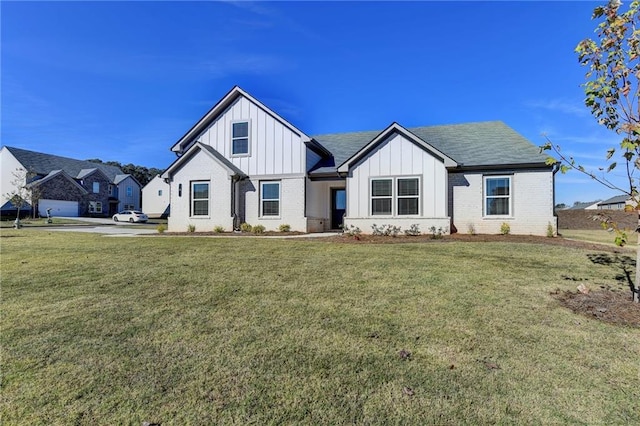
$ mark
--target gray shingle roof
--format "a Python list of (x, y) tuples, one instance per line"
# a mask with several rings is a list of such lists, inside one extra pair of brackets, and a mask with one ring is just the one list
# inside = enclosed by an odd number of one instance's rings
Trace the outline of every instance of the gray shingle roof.
[(630, 197), (627, 195), (618, 195), (620, 196), (615, 196), (606, 200), (599, 202), (598, 205), (612, 204), (625, 203)]
[(5, 146), (27, 170), (38, 174), (44, 176), (48, 175), (52, 170), (62, 170), (73, 178), (77, 178), (90, 169), (99, 169), (113, 182), (116, 176), (123, 173), (119, 167), (103, 164), (90, 162), (85, 160), (79, 160), (53, 155), (31, 151), (13, 147)]
[[(548, 156), (539, 152), (539, 148), (501, 121), (491, 121), (461, 124), (406, 128), (432, 146), (450, 157), (462, 166), (472, 167), (529, 164), (543, 164)], [(320, 135), (312, 137), (318, 142), (334, 154), (335, 165), (326, 161), (319, 164), (312, 174), (335, 172), (337, 167), (351, 157), (380, 133), (379, 131), (356, 132)]]

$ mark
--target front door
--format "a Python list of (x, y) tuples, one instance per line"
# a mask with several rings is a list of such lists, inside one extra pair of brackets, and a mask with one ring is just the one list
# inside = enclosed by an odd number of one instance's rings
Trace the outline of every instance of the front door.
[(346, 211), (346, 190), (343, 188), (331, 188), (331, 229), (341, 229), (343, 222), (343, 218)]

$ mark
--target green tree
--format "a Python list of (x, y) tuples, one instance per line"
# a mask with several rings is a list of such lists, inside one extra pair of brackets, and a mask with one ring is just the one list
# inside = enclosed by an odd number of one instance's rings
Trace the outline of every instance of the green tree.
[[(609, 147), (606, 153), (607, 173), (617, 167), (618, 161), (622, 161), (626, 171), (628, 186), (620, 188), (605, 177), (599, 177), (575, 162), (573, 158), (564, 156), (559, 146), (552, 144), (550, 140), (540, 148), (554, 151), (559, 159), (549, 158), (548, 164), (558, 163), (562, 173), (573, 169), (585, 174), (607, 187), (628, 195), (630, 199), (628, 210), (640, 210), (640, 199), (634, 169), (640, 169), (640, 78), (640, 1), (632, 1), (626, 11), (621, 10), (622, 3), (618, 0), (611, 0), (607, 5), (595, 7), (592, 19), (600, 20), (595, 32), (597, 36), (596, 40), (588, 38), (581, 41), (575, 49), (581, 65), (588, 67), (586, 81), (583, 85), (585, 93), (585, 104), (600, 124), (620, 135), (621, 141), (618, 147)], [(617, 231), (616, 243), (623, 246), (626, 242), (626, 236), (609, 218), (601, 214), (598, 218), (608, 227)], [(632, 290), (634, 302), (640, 302), (640, 249), (637, 254), (635, 283)]]

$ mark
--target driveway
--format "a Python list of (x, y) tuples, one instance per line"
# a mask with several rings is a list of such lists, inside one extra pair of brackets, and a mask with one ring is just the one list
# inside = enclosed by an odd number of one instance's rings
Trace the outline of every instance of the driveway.
[[(47, 227), (47, 230), (62, 232), (73, 232), (96, 233), (102, 234), (106, 236), (132, 236), (150, 234), (155, 234), (158, 230), (141, 227), (141, 224), (127, 224), (115, 223), (111, 218), (97, 218), (75, 217), (58, 217), (62, 219), (75, 220), (82, 222), (77, 225), (67, 225), (59, 227)], [(90, 225), (95, 224), (95, 226)]]

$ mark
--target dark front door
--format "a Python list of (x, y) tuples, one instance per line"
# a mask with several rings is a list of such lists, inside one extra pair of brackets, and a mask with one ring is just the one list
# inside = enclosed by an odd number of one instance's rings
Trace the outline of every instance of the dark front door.
[(340, 229), (343, 223), (343, 218), (346, 211), (346, 190), (343, 188), (331, 188), (331, 229)]

